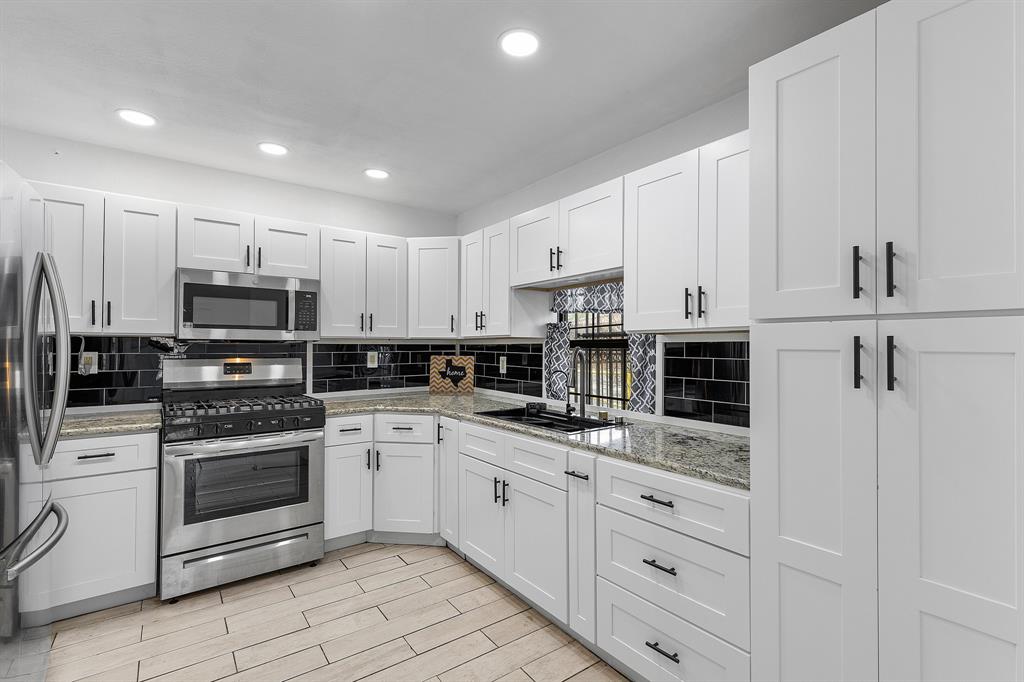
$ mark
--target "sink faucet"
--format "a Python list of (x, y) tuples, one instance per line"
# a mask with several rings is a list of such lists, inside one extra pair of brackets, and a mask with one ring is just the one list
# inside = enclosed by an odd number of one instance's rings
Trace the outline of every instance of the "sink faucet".
[(552, 375), (559, 374), (565, 375), (566, 381), (566, 402), (565, 411), (567, 415), (571, 415), (575, 409), (572, 405), (569, 399), (569, 393), (568, 389), (572, 382), (572, 379), (568, 371), (563, 369), (556, 369), (552, 371)]
[[(576, 387), (578, 390), (578, 406), (579, 416), (586, 417), (586, 398), (590, 391), (590, 368), (589, 355), (586, 348), (577, 346), (572, 349), (571, 366), (573, 369), (573, 377), (577, 376), (575, 370), (577, 363), (579, 357), (581, 370), (580, 374), (582, 378), (580, 386)], [(567, 404), (568, 402), (568, 390), (567, 392)]]

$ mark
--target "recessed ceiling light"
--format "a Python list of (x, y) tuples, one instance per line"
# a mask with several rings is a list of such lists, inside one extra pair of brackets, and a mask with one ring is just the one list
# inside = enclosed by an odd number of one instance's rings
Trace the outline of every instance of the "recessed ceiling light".
[(271, 142), (260, 142), (258, 148), (264, 153), (277, 156), (281, 156), (287, 154), (288, 150), (285, 146)]
[(531, 31), (523, 29), (512, 29), (502, 34), (499, 39), (500, 45), (503, 51), (508, 54), (515, 57), (524, 57), (532, 55), (536, 52), (539, 46), (539, 39), (537, 35)]
[(140, 126), (147, 127), (153, 126), (157, 120), (152, 116), (143, 112), (129, 109), (118, 109), (116, 112), (121, 119), (129, 123)]
[(381, 180), (389, 178), (390, 174), (388, 171), (381, 169), (376, 169), (371, 168), (364, 170), (364, 174), (369, 178)]

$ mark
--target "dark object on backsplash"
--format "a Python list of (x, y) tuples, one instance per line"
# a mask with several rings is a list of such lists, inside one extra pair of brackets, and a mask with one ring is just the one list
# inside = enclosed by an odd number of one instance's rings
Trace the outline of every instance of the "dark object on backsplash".
[(431, 357), (430, 370), (429, 392), (433, 394), (452, 395), (464, 395), (471, 394), (474, 389), (475, 364), (473, 356), (442, 356), (436, 355)]
[(663, 408), (665, 415), (720, 424), (749, 427), (749, 341), (690, 341), (664, 344)]

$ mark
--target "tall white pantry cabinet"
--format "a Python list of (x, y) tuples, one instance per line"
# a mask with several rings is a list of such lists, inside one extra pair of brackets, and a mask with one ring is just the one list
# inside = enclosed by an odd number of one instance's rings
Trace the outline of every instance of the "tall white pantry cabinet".
[(1024, 135), (1024, 3), (999, 0), (895, 0), (750, 68), (751, 214), (751, 335), (751, 652), (753, 679), (1024, 680), (1024, 275)]

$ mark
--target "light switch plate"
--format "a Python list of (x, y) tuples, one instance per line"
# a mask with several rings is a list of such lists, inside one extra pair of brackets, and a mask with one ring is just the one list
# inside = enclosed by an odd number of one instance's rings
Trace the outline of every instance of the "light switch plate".
[(503, 375), (506, 374), (507, 368), (507, 360), (506, 356), (499, 356), (499, 373)]
[(371, 369), (378, 368), (378, 351), (367, 351), (367, 367)]

